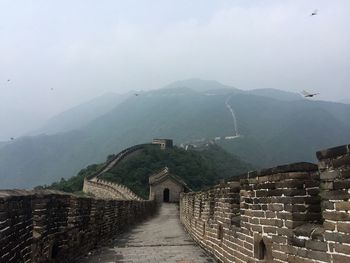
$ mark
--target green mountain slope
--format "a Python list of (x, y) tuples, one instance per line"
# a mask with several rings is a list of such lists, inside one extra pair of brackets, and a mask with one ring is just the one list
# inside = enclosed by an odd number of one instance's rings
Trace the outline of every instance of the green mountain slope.
[[(29, 187), (41, 184), (47, 184), (62, 177), (66, 178), (75, 174), (82, 168), (92, 163), (102, 162), (108, 154), (118, 152), (130, 146), (150, 141), (154, 138), (172, 138), (176, 144), (187, 143), (195, 144), (199, 141), (206, 141), (221, 137), (217, 142), (223, 148), (248, 162), (261, 167), (265, 167), (297, 161), (315, 161), (315, 151), (320, 149), (348, 143), (350, 131), (350, 105), (301, 99), (288, 101), (229, 90), (225, 87), (221, 90), (217, 87), (208, 93), (207, 83), (203, 91), (196, 91), (184, 85), (142, 93), (138, 96), (132, 96), (119, 104), (108, 112), (75, 131), (51, 135), (22, 138), (0, 147), (0, 188)], [(228, 141), (223, 138), (234, 134), (233, 117), (225, 104), (227, 100), (236, 115), (239, 137)]]
[[(230, 154), (225, 151), (217, 145), (210, 145), (199, 150), (190, 150), (186, 151), (183, 149), (175, 147), (171, 149), (162, 150), (158, 147), (148, 146), (140, 152), (123, 161), (107, 173), (103, 174), (100, 178), (126, 185), (136, 193), (144, 198), (148, 198), (149, 190), (148, 178), (151, 174), (160, 170), (167, 166), (171, 172), (181, 177), (187, 183), (189, 187), (195, 190), (199, 190), (217, 183), (219, 179), (228, 178), (238, 175), (253, 169), (251, 165), (242, 161), (237, 157)], [(84, 176), (89, 176), (102, 165), (91, 165), (80, 171), (78, 175), (73, 177), (68, 180), (62, 180), (53, 184), (48, 188), (72, 192), (82, 191), (83, 180)]]

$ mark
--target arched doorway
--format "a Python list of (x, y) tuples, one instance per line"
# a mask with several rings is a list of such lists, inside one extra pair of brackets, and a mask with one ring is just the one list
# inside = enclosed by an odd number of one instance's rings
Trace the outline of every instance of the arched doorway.
[(168, 188), (165, 188), (163, 192), (163, 202), (169, 202), (170, 198), (170, 192)]

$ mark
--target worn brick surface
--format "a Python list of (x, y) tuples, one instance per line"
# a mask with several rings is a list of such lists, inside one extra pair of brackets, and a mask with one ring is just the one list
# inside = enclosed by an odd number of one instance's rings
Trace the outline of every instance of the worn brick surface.
[[(313, 164), (301, 163), (279, 166), (249, 173), (238, 178), (240, 189), (235, 188), (235, 192), (240, 196), (239, 200), (231, 199), (228, 193), (233, 191), (228, 183), (216, 186), (206, 192), (183, 194), (180, 203), (182, 223), (195, 240), (222, 262), (311, 262), (315, 263), (328, 262), (350, 262), (350, 180), (350, 145), (346, 145), (321, 151), (316, 154), (320, 161), (318, 167)], [(205, 196), (205, 204), (211, 204), (211, 210), (215, 212), (213, 217), (200, 216), (194, 207), (198, 207), (199, 196)], [(240, 213), (234, 212), (236, 218), (240, 218), (233, 223), (228, 224), (226, 219), (232, 217), (233, 207), (226, 209), (230, 202), (240, 206)]]
[(110, 246), (101, 248), (92, 252), (87, 256), (79, 261), (81, 263), (99, 262), (104, 263), (111, 262), (148, 263), (204, 263), (215, 262), (211, 257), (206, 254), (204, 250), (199, 247), (184, 230), (180, 222), (179, 217), (178, 206), (174, 204), (168, 204), (164, 203), (160, 209), (159, 214), (155, 217), (139, 225), (123, 235), (117, 235), (114, 242)]
[(31, 262), (72, 262), (98, 245), (109, 240), (116, 234), (121, 232), (125, 227), (141, 221), (156, 212), (156, 203), (152, 201), (144, 201), (130, 200), (126, 201), (108, 200), (80, 197), (55, 191), (36, 191), (9, 190), (0, 192), (0, 262), (8, 263)]

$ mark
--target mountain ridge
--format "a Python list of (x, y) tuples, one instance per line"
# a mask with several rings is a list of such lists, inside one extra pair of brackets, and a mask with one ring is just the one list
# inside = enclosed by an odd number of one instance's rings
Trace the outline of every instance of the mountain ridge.
[[(76, 130), (49, 135), (19, 138), (0, 147), (0, 175), (3, 179), (0, 188), (29, 187), (37, 185), (39, 180), (42, 184), (47, 184), (62, 177), (66, 178), (75, 174), (82, 168), (90, 164), (103, 161), (108, 154), (118, 152), (122, 149), (157, 138), (173, 138), (176, 144), (189, 143), (200, 140), (213, 140), (218, 137), (221, 139), (216, 142), (226, 150), (237, 155), (244, 161), (260, 167), (266, 167), (294, 161), (315, 161), (314, 151), (320, 149), (347, 143), (350, 132), (350, 105), (301, 99), (289, 101), (238, 92), (233, 94), (225, 92), (214, 95), (209, 94), (205, 91), (195, 91), (189, 88), (177, 89), (167, 89), (153, 90), (129, 97), (107, 112)], [(234, 124), (231, 113), (224, 103), (230, 95), (229, 103), (237, 116), (238, 131), (241, 136), (226, 140), (225, 137), (234, 135)], [(303, 136), (309, 140), (302, 140)]]

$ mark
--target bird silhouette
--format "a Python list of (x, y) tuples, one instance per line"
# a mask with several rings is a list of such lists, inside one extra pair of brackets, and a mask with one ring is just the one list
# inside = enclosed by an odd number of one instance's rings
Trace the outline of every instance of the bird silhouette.
[(304, 90), (300, 93), (305, 97), (310, 97), (310, 98), (315, 96), (320, 94), (318, 93), (310, 93)]
[(13, 137), (10, 138), (13, 142), (14, 138)]
[(310, 16), (314, 16), (318, 14), (318, 10), (316, 8), (311, 14)]

